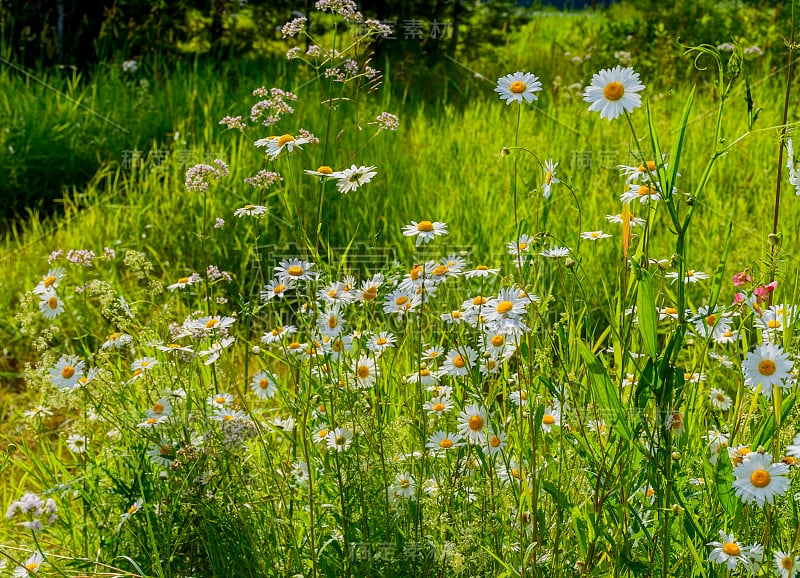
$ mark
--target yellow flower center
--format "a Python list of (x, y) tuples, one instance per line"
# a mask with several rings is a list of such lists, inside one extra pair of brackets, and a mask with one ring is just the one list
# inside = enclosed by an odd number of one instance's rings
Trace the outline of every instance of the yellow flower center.
[(669, 315), (673, 315), (677, 314), (677, 309), (672, 307), (669, 307), (664, 310), (664, 313)]
[(515, 81), (510, 85), (509, 90), (515, 94), (519, 94), (523, 93), (526, 89), (526, 84), (521, 81)]
[(322, 429), (317, 434), (320, 439), (325, 438), (328, 434), (328, 430), (326, 429)]
[(478, 265), (476, 268), (477, 271), (486, 271), (488, 270), (488, 266), (482, 265)]
[(446, 439), (441, 440), (439, 444), (441, 448), (446, 449), (450, 449), (453, 445), (453, 441), (445, 438)]
[(552, 176), (552, 171), (547, 171), (545, 178), (545, 183), (546, 185), (550, 185), (551, 184)]
[(346, 437), (344, 436), (339, 436), (335, 438), (335, 444), (341, 446), (345, 444), (346, 442)]
[(655, 492), (652, 488), (648, 488), (646, 492), (646, 497), (652, 497), (655, 493)]
[(227, 401), (225, 397), (221, 397), (221, 396), (215, 398), (215, 403), (220, 404), (225, 404)]
[(328, 166), (322, 165), (317, 170), (318, 173), (325, 174), (331, 174), (333, 173), (332, 168)]
[(463, 368), (465, 367), (465, 363), (464, 359), (460, 356), (458, 356), (454, 358), (453, 363), (455, 367), (459, 368)]
[(750, 480), (753, 485), (758, 488), (763, 488), (769, 485), (771, 478), (770, 474), (765, 470), (762, 469), (754, 471), (751, 475)]
[(446, 404), (438, 403), (433, 406), (434, 411), (439, 412), (444, 411), (444, 410), (446, 406), (444, 405)]
[(400, 306), (406, 304), (408, 301), (408, 297), (404, 295), (402, 295), (396, 299), (396, 305)]
[(282, 284), (279, 284), (274, 287), (273, 291), (276, 295), (281, 293), (285, 291), (286, 290), (286, 286)]
[(616, 101), (620, 99), (624, 96), (624, 88), (622, 84), (617, 81), (613, 81), (605, 86), (604, 91), (604, 95), (606, 99), (612, 101)]
[(140, 369), (138, 369), (134, 371), (132, 375), (134, 378), (142, 374), (142, 370)]
[(721, 393), (717, 393), (716, 396), (716, 398), (719, 403), (723, 403), (726, 401), (725, 396)]
[(171, 446), (165, 445), (164, 445), (160, 447), (159, 451), (160, 455), (165, 456), (171, 454), (172, 449)]
[(776, 369), (776, 365), (773, 361), (769, 359), (765, 359), (760, 362), (758, 366), (759, 373), (765, 376), (769, 376), (775, 373)]
[(474, 415), (469, 418), (468, 424), (469, 428), (473, 431), (478, 432), (482, 430), (484, 426), (484, 421), (482, 417), (478, 415)]
[(67, 366), (62, 369), (62, 376), (64, 379), (68, 379), (72, 378), (75, 372), (75, 368), (71, 366)]
[(56, 296), (55, 296), (48, 298), (48, 307), (51, 309), (56, 309), (58, 306), (58, 300)]
[(430, 232), (434, 231), (434, 227), (432, 223), (429, 221), (425, 220), (418, 223), (417, 227), (416, 227), (418, 231), (423, 232)]
[(375, 299), (377, 297), (377, 293), (378, 291), (376, 287), (372, 286), (365, 290), (362, 295), (363, 299), (368, 300), (370, 301)]
[(790, 570), (793, 568), (794, 564), (794, 560), (791, 556), (787, 556), (782, 558), (780, 563), (782, 568), (786, 570)]
[(780, 321), (776, 320), (771, 320), (767, 322), (767, 326), (770, 328), (774, 329), (780, 327)]
[(656, 188), (650, 185), (643, 185), (639, 187), (637, 195), (641, 196), (645, 196), (649, 195), (657, 193), (656, 192)]
[(740, 547), (736, 543), (731, 542), (724, 544), (723, 549), (724, 553), (730, 556), (739, 556), (741, 553)]
[(140, 364), (140, 366), (145, 368), (149, 366), (149, 362), (147, 361), (142, 361)]
[(422, 272), (422, 268), (418, 265), (416, 265), (411, 269), (410, 274), (410, 278), (413, 280), (417, 280)]
[(512, 310), (513, 306), (513, 304), (509, 301), (503, 301), (498, 304), (496, 309), (497, 313), (504, 314)]
[(223, 417), (223, 421), (231, 421), (233, 418), (233, 416), (231, 415), (226, 415)]
[(145, 423), (148, 425), (153, 425), (157, 423), (158, 422), (157, 418), (151, 418), (153, 417), (149, 418), (148, 418)]
[(56, 281), (56, 277), (54, 276), (48, 276), (43, 282), (44, 287), (47, 288), (51, 287)]
[(553, 425), (555, 424), (555, 420), (553, 416), (548, 414), (545, 414), (542, 420), (543, 424), (548, 425)]
[(638, 168), (638, 172), (643, 173), (649, 171), (651, 172), (656, 170), (656, 164), (654, 160), (647, 161), (646, 166), (646, 168), (644, 164), (640, 164)]
[(503, 346), (505, 342), (505, 339), (503, 335), (495, 335), (491, 340), (491, 342), (492, 346), (497, 347)]
[(474, 306), (480, 306), (486, 304), (487, 300), (483, 297), (481, 296), (477, 296), (479, 297), (474, 298), (472, 302)]
[(264, 379), (261, 379), (258, 384), (260, 389), (264, 389), (268, 388), (269, 384), (269, 379), (268, 381), (265, 377)]
[(493, 436), (490, 441), (490, 445), (495, 448), (499, 447), (501, 444), (501, 439), (497, 436)]
[(368, 378), (370, 374), (370, 369), (368, 366), (364, 365), (360, 365), (357, 370), (357, 374), (359, 378), (364, 379)]
[(449, 268), (445, 265), (439, 265), (433, 270), (433, 274), (436, 276), (440, 276), (444, 275), (449, 272)]
[(518, 244), (518, 249), (521, 251), (527, 249), (528, 245), (527, 243), (523, 242), (522, 242)]
[(302, 267), (298, 266), (291, 266), (287, 271), (287, 273), (291, 276), (299, 277), (299, 276), (303, 275), (303, 271)]
[(399, 486), (403, 489), (408, 489), (410, 486), (410, 482), (409, 480), (404, 478), (404, 479), (401, 480)]
[(293, 342), (289, 344), (289, 349), (295, 350), (300, 348), (301, 346), (302, 345), (298, 342)]
[(384, 345), (387, 343), (387, 339), (382, 337), (381, 337), (376, 340), (376, 345)]
[(219, 323), (219, 319), (211, 319), (206, 323), (205, 327), (206, 329), (210, 329), (214, 327)]
[(512, 476), (516, 478), (519, 478), (519, 472), (517, 468), (512, 468), (510, 473), (511, 473)]
[(108, 336), (108, 340), (117, 340), (120, 336), (121, 335), (117, 333), (113, 333)]
[(425, 377), (430, 376), (430, 370), (426, 369), (421, 369), (419, 373), (421, 377), (422, 376)]
[(328, 325), (330, 329), (333, 329), (337, 327), (338, 323), (338, 318), (334, 316), (330, 316), (328, 320)]
[(161, 403), (157, 403), (152, 407), (152, 411), (155, 413), (161, 413), (163, 412), (165, 408), (164, 407)]
[(731, 330), (727, 330), (723, 335), (724, 337), (728, 337), (728, 338), (733, 336), (733, 331)]
[(285, 134), (278, 138), (278, 146), (280, 146), (281, 147), (290, 142), (292, 142), (296, 139), (291, 135), (287, 134)]

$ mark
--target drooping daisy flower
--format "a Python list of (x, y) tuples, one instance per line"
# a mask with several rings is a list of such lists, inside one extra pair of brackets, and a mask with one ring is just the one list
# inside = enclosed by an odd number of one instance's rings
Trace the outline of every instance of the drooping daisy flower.
[(545, 176), (544, 181), (541, 187), (543, 194), (546, 199), (549, 199), (551, 195), (551, 185), (560, 183), (559, 179), (555, 177), (555, 170), (559, 163), (554, 163), (553, 159), (548, 159), (545, 163)]
[(479, 444), (485, 441), (488, 418), (486, 409), (476, 404), (471, 404), (463, 409), (458, 416), (458, 428), (464, 437), (468, 438), (473, 443)]
[(209, 365), (215, 362), (220, 356), (225, 349), (234, 343), (235, 339), (234, 337), (227, 337), (221, 340), (213, 342), (207, 350), (200, 351), (200, 356), (205, 357), (204, 365)]
[(491, 276), (496, 276), (500, 272), (500, 268), (490, 268), (485, 265), (477, 265), (474, 270), (469, 270), (464, 272), (464, 276), (467, 278), (474, 278), (478, 277), (483, 278), (487, 278)]
[(133, 337), (127, 334), (121, 333), (111, 333), (101, 347), (104, 349), (120, 349), (125, 346), (133, 342)]
[(76, 356), (65, 356), (61, 357), (54, 367), (50, 371), (51, 380), (55, 386), (64, 389), (72, 389), (78, 385), (78, 380), (83, 376), (84, 370), (84, 361)]
[(584, 239), (592, 241), (596, 241), (600, 239), (609, 238), (613, 236), (611, 234), (607, 234), (602, 231), (590, 231), (588, 232), (582, 232), (580, 236), (583, 240)]
[(620, 202), (627, 204), (637, 200), (642, 204), (646, 204), (650, 201), (655, 202), (659, 201), (662, 197), (660, 192), (656, 186), (649, 184), (637, 185), (639, 184), (631, 184), (628, 190), (620, 195)]
[(268, 210), (266, 206), (248, 204), (243, 207), (238, 209), (234, 212), (234, 216), (242, 218), (242, 217), (253, 216), (260, 216), (267, 213)]
[(151, 462), (160, 466), (167, 468), (171, 465), (175, 457), (175, 452), (173, 446), (165, 443), (155, 444), (151, 445), (147, 452), (148, 457), (150, 458)]
[(564, 258), (568, 257), (570, 252), (570, 248), (564, 247), (555, 246), (550, 248), (545, 249), (538, 254), (541, 256), (547, 258), (557, 259)]
[(794, 578), (800, 566), (800, 558), (794, 555), (790, 552), (778, 551), (773, 552), (773, 560), (776, 573), (782, 578)]
[(787, 388), (786, 380), (790, 378), (792, 367), (792, 362), (784, 352), (781, 346), (774, 344), (767, 343), (748, 353), (742, 363), (742, 369), (746, 383), (755, 393), (759, 392), (767, 398), (771, 398), (774, 387)]
[(517, 73), (507, 75), (498, 79), (496, 88), (494, 89), (499, 95), (501, 100), (505, 100), (507, 105), (515, 101), (521, 104), (525, 101), (529, 103), (538, 99), (536, 93), (542, 89), (542, 84), (536, 76), (530, 73), (522, 72), (515, 72)]
[[(696, 283), (702, 280), (706, 280), (710, 277), (706, 272), (690, 269), (685, 272), (684, 283)], [(679, 274), (678, 272), (669, 272), (664, 276), (667, 278), (672, 279), (672, 283), (678, 280)]]
[(339, 427), (329, 432), (326, 439), (329, 449), (335, 450), (340, 452), (345, 451), (349, 448), (352, 438), (352, 433), (345, 428)]
[[(606, 215), (606, 219), (611, 223), (616, 224), (623, 224), (624, 220), (622, 214), (615, 215)], [(644, 218), (630, 217), (630, 223), (631, 227), (644, 226), (646, 221)]]
[(639, 82), (639, 75), (630, 68), (624, 68), (617, 66), (612, 69), (604, 69), (593, 75), (592, 82), (586, 89), (584, 95), (584, 101), (591, 103), (588, 111), (600, 111), (600, 117), (613, 120), (619, 116), (625, 111), (630, 112), (641, 106), (641, 97), (638, 93), (646, 87)]
[(137, 423), (137, 427), (149, 429), (149, 428), (153, 428), (167, 421), (168, 417), (163, 415), (159, 417), (149, 417), (144, 421), (138, 424)]
[(258, 148), (266, 147), (266, 152), (270, 160), (274, 160), (283, 152), (291, 153), (295, 149), (302, 150), (302, 145), (309, 142), (308, 138), (300, 137), (295, 137), (289, 134), (285, 134), (279, 137), (270, 137), (255, 141), (254, 145)]
[(377, 173), (375, 165), (370, 167), (352, 165), (351, 168), (336, 172), (332, 175), (337, 181), (337, 188), (341, 194), (346, 194), (355, 190), (364, 184), (368, 183)]
[(788, 467), (781, 462), (773, 463), (771, 454), (753, 452), (744, 457), (743, 462), (734, 468), (735, 479), (732, 484), (735, 490), (736, 495), (740, 497), (744, 503), (754, 502), (763, 507), (764, 503), (773, 503), (775, 497), (784, 495), (790, 486), (790, 480), (786, 475), (789, 471)]
[(439, 430), (430, 436), (426, 445), (427, 448), (431, 449), (434, 453), (439, 454), (446, 452), (448, 450), (460, 447), (462, 439), (461, 435), (457, 433), (448, 433), (443, 430)]
[(744, 546), (736, 540), (733, 534), (729, 535), (720, 530), (721, 541), (713, 541), (708, 543), (709, 546), (714, 546), (714, 548), (709, 556), (708, 560), (727, 567), (728, 571), (734, 571), (739, 563), (746, 569), (754, 573), (754, 568), (757, 572), (758, 565), (755, 556), (758, 556), (758, 548), (754, 552), (752, 547)]
[(416, 246), (420, 246), (423, 242), (428, 243), (434, 239), (438, 235), (447, 235), (448, 233), (446, 224), (442, 222), (421, 221), (418, 223), (412, 220), (410, 225), (406, 225), (403, 229), (403, 236), (416, 236)]
[(135, 514), (140, 511), (143, 505), (143, 499), (139, 498), (136, 502), (127, 509), (121, 516), (122, 522), (123, 522)]
[(319, 177), (323, 179), (327, 179), (334, 176), (334, 172), (331, 167), (325, 165), (321, 165), (316, 171), (310, 170), (304, 170), (304, 173), (310, 175)]

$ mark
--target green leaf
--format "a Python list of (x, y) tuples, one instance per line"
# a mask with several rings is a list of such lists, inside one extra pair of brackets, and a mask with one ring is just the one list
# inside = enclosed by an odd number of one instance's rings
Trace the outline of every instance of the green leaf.
[(715, 485), (717, 489), (721, 505), (728, 515), (734, 515), (737, 505), (737, 499), (732, 489), (733, 473), (733, 468), (726, 451), (723, 447), (717, 462), (717, 466), (715, 474)]
[(592, 391), (596, 401), (602, 410), (611, 414), (614, 419), (613, 423), (615, 430), (626, 440), (631, 441), (633, 436), (630, 425), (626, 418), (626, 412), (622, 405), (617, 389), (612, 383), (605, 368), (600, 361), (583, 341), (577, 341), (577, 348), (589, 372)]
[[(758, 446), (769, 447), (777, 429), (776, 425), (775, 414), (770, 414), (763, 422), (756, 434), (751, 445), (751, 449), (755, 450)], [(784, 422), (789, 413), (795, 404), (796, 398), (795, 394), (790, 394), (782, 400), (780, 415), (781, 417), (781, 422)]]
[(642, 276), (638, 283), (637, 308), (637, 313), (639, 329), (645, 348), (651, 359), (656, 359), (658, 354), (657, 347), (657, 326), (658, 316), (656, 307), (651, 274), (643, 269)]
[(732, 222), (730, 222), (728, 228), (720, 260), (716, 268), (713, 280), (711, 296), (710, 302), (708, 308), (709, 312), (713, 312), (720, 292), (723, 281), (723, 277), (725, 266), (727, 260), (729, 248), (729, 242), (732, 230)]
[(673, 187), (677, 177), (680, 158), (684, 142), (686, 128), (696, 92), (696, 85), (694, 85), (685, 105), (678, 131), (673, 142), (671, 153), (672, 157), (670, 161), (671, 169), (671, 173), (668, 182), (668, 187)]

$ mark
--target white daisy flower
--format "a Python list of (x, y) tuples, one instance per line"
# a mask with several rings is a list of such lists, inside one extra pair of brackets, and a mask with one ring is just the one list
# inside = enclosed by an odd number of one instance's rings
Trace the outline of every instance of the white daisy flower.
[(143, 505), (143, 499), (139, 497), (136, 502), (127, 509), (121, 516), (122, 522), (123, 522), (135, 514), (140, 511)]
[(735, 479), (732, 484), (736, 494), (745, 502), (756, 502), (761, 508), (766, 503), (773, 503), (776, 496), (783, 496), (789, 488), (791, 482), (788, 476), (789, 468), (781, 462), (773, 463), (771, 454), (751, 452), (745, 456), (741, 464), (734, 467), (734, 473)]
[(53, 269), (50, 269), (47, 274), (42, 277), (42, 280), (33, 291), (34, 294), (41, 295), (51, 291), (59, 286), (59, 282), (66, 276), (65, 270), (61, 267), (57, 267)]
[(748, 353), (742, 363), (742, 369), (746, 383), (754, 392), (759, 393), (770, 399), (774, 387), (787, 388), (786, 380), (790, 377), (792, 369), (792, 362), (779, 345), (769, 343), (758, 347), (753, 351)]
[(364, 184), (368, 183), (377, 173), (375, 165), (370, 167), (352, 165), (351, 168), (336, 172), (332, 176), (338, 181), (337, 188), (341, 194), (346, 194), (355, 190)]
[(602, 231), (590, 231), (588, 232), (582, 232), (580, 236), (583, 240), (584, 239), (592, 241), (596, 241), (600, 239), (609, 238), (613, 236), (611, 234), (607, 234)]
[(327, 179), (334, 176), (334, 172), (331, 167), (325, 165), (321, 165), (316, 171), (312, 170), (304, 170), (304, 173), (310, 175), (319, 177), (323, 179)]
[(152, 407), (148, 409), (146, 413), (147, 417), (153, 417), (170, 416), (172, 412), (172, 407), (168, 397), (162, 397), (154, 403)]
[(752, 557), (751, 551), (750, 547), (744, 546), (736, 540), (733, 534), (729, 535), (720, 530), (721, 541), (713, 541), (706, 544), (714, 547), (708, 559), (711, 562), (726, 566), (729, 572), (735, 570), (740, 563), (744, 568), (754, 573), (753, 570), (757, 570), (758, 566)]
[(440, 397), (435, 397), (425, 403), (424, 408), (428, 413), (430, 415), (442, 415), (449, 412), (453, 409), (453, 401), (447, 396), (442, 396)]
[(68, 449), (74, 453), (83, 453), (86, 449), (87, 445), (87, 441), (86, 437), (78, 434), (72, 434), (66, 441)]
[[(615, 215), (606, 215), (606, 219), (611, 223), (616, 224), (624, 224), (623, 214), (617, 214)], [(630, 221), (631, 227), (641, 226), (645, 226), (646, 220), (644, 219), (631, 216)]]
[(530, 246), (534, 240), (534, 238), (527, 235), (528, 234), (522, 234), (516, 242), (510, 242), (505, 245), (507, 249), (509, 254), (516, 257), (520, 255), (525, 252), (529, 251)]
[(421, 297), (417, 294), (409, 290), (398, 288), (384, 298), (383, 312), (389, 314), (396, 313), (399, 317), (409, 312), (421, 303)]
[(349, 448), (352, 438), (352, 433), (345, 428), (338, 427), (327, 434), (327, 444), (329, 448), (340, 452), (345, 451)]
[(561, 409), (559, 405), (553, 405), (545, 407), (542, 418), (542, 428), (545, 433), (550, 433), (552, 426), (561, 426)]
[(142, 422), (136, 425), (137, 427), (149, 429), (149, 428), (153, 428), (167, 421), (168, 420), (168, 416), (163, 415), (158, 417), (149, 417)]
[(790, 552), (778, 551), (773, 552), (773, 561), (776, 573), (782, 578), (794, 578), (800, 566), (800, 558), (794, 555)]
[(501, 432), (496, 433), (489, 431), (483, 442), (483, 450), (493, 456), (504, 450), (507, 444), (507, 437), (505, 433)]
[(310, 141), (304, 137), (295, 137), (289, 134), (285, 134), (279, 137), (270, 137), (255, 141), (254, 145), (258, 148), (266, 147), (266, 153), (271, 160), (275, 159), (283, 152), (291, 153), (295, 149), (302, 150), (302, 146)]
[(266, 285), (264, 289), (261, 293), (261, 298), (265, 301), (269, 301), (273, 299), (278, 299), (283, 298), (286, 292), (294, 288), (294, 284), (291, 280), (280, 278), (276, 278)]
[(600, 118), (606, 118), (610, 121), (621, 115), (623, 111), (630, 112), (641, 106), (641, 97), (638, 93), (646, 87), (639, 82), (639, 75), (630, 68), (624, 68), (617, 66), (612, 69), (604, 69), (593, 75), (592, 82), (586, 89), (584, 95), (584, 101), (591, 103), (588, 111), (600, 111)]
[(479, 444), (485, 441), (488, 418), (486, 409), (476, 404), (471, 404), (463, 409), (458, 416), (458, 428), (464, 437), (468, 438), (470, 442)]
[(315, 279), (316, 273), (314, 272), (315, 264), (297, 259), (282, 260), (279, 265), (275, 267), (274, 274), (276, 278), (280, 279), (282, 283), (286, 284), (288, 282), (300, 280), (306, 280)]
[(61, 357), (54, 367), (50, 371), (51, 380), (55, 386), (64, 389), (72, 389), (78, 385), (78, 380), (83, 376), (84, 370), (84, 361), (76, 356), (68, 356), (66, 355)]
[(268, 208), (264, 206), (248, 204), (243, 207), (238, 209), (234, 212), (234, 216), (242, 218), (242, 217), (253, 216), (260, 216), (266, 214), (268, 210)]
[(726, 395), (724, 391), (718, 388), (711, 388), (709, 395), (709, 399), (714, 407), (720, 410), (725, 411), (731, 407), (732, 403), (732, 399)]
[(131, 344), (133, 341), (133, 337), (127, 334), (123, 333), (113, 333), (108, 336), (106, 341), (101, 345), (102, 349), (120, 349), (125, 346)]
[(477, 265), (474, 269), (463, 272), (466, 278), (487, 278), (491, 276), (495, 276), (500, 273), (500, 268), (490, 268), (485, 265)]
[(281, 326), (276, 326), (271, 330), (266, 332), (261, 338), (261, 342), (264, 344), (269, 345), (280, 342), (285, 337), (295, 333), (297, 330), (295, 326), (290, 325), (285, 327)]
[(661, 200), (662, 196), (657, 187), (651, 184), (645, 184), (641, 185), (635, 184), (631, 184), (629, 190), (620, 195), (620, 201), (625, 204), (628, 204), (637, 200), (642, 204), (646, 204), (650, 201), (657, 202)]
[(420, 246), (423, 242), (428, 243), (433, 240), (438, 235), (447, 235), (448, 233), (446, 224), (442, 222), (434, 222), (423, 220), (418, 223), (412, 220), (410, 225), (406, 225), (403, 229), (403, 236), (416, 236), (416, 246)]
[(545, 249), (538, 254), (541, 256), (547, 258), (557, 259), (561, 258), (565, 258), (569, 256), (570, 248), (564, 247), (555, 246), (550, 248)]
[(461, 446), (462, 438), (460, 434), (456, 433), (449, 433), (443, 430), (439, 430), (430, 436), (425, 446), (436, 454), (442, 454), (448, 450), (457, 448)]
[(276, 391), (278, 382), (276, 377), (274, 374), (264, 371), (260, 371), (251, 377), (251, 389), (260, 399), (267, 399), (273, 397)]
[(40, 313), (47, 319), (56, 319), (63, 311), (62, 301), (53, 288), (44, 292), (40, 295), (39, 308)]
[(559, 163), (554, 163), (553, 159), (548, 159), (545, 163), (545, 176), (544, 181), (541, 187), (543, 194), (546, 199), (549, 199), (551, 195), (551, 185), (560, 183), (559, 179), (555, 177), (555, 170)]
[[(703, 280), (707, 280), (709, 276), (706, 272), (690, 269), (685, 272), (684, 283), (696, 283)], [(672, 283), (678, 280), (679, 274), (678, 272), (668, 272), (665, 276), (665, 278), (672, 279)]]
[(449, 351), (443, 365), (443, 372), (452, 376), (467, 376), (473, 367), (478, 356), (477, 352), (468, 346), (467, 346)]
[(379, 375), (379, 370), (372, 358), (365, 356), (361, 356), (355, 366), (355, 372), (356, 380), (359, 386), (364, 389), (371, 387), (375, 382)]
[(542, 89), (542, 84), (536, 76), (530, 73), (522, 72), (515, 72), (517, 73), (507, 75), (498, 79), (496, 88), (494, 89), (499, 95), (501, 100), (505, 100), (507, 105), (515, 101), (521, 104), (525, 101), (529, 103), (538, 99), (536, 93)]
[(175, 283), (168, 286), (169, 291), (174, 291), (178, 289), (183, 289), (192, 284), (199, 281), (199, 276), (193, 276), (179, 278)]
[(44, 555), (38, 551), (33, 553), (23, 562), (22, 566), (17, 567), (12, 575), (15, 578), (24, 578), (37, 575), (44, 561)]

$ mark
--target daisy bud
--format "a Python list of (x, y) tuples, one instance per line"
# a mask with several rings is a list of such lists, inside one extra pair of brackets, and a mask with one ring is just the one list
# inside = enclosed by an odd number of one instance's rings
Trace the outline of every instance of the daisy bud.
[(254, 355), (260, 355), (261, 351), (260, 347), (258, 346), (253, 346), (251, 350), (251, 353)]
[(503, 148), (501, 151), (501, 157), (507, 156), (510, 155), (510, 151), (507, 147), (503, 147)]
[(672, 459), (675, 461), (676, 461), (680, 460), (681, 456), (681, 453), (676, 451), (671, 454)]
[(565, 261), (565, 266), (569, 269), (571, 269), (575, 267), (577, 263), (573, 259), (568, 257)]
[(772, 233), (768, 235), (768, 240), (769, 244), (776, 247), (780, 245), (781, 239), (781, 235)]
[(767, 450), (763, 446), (759, 445), (756, 451), (758, 453), (762, 454), (766, 452)]
[(677, 517), (682, 515), (683, 514), (685, 510), (678, 504), (674, 504), (672, 507), (672, 511), (673, 515)]
[(658, 261), (658, 267), (662, 270), (666, 270), (669, 268), (670, 264), (669, 260), (665, 259), (662, 259)]

